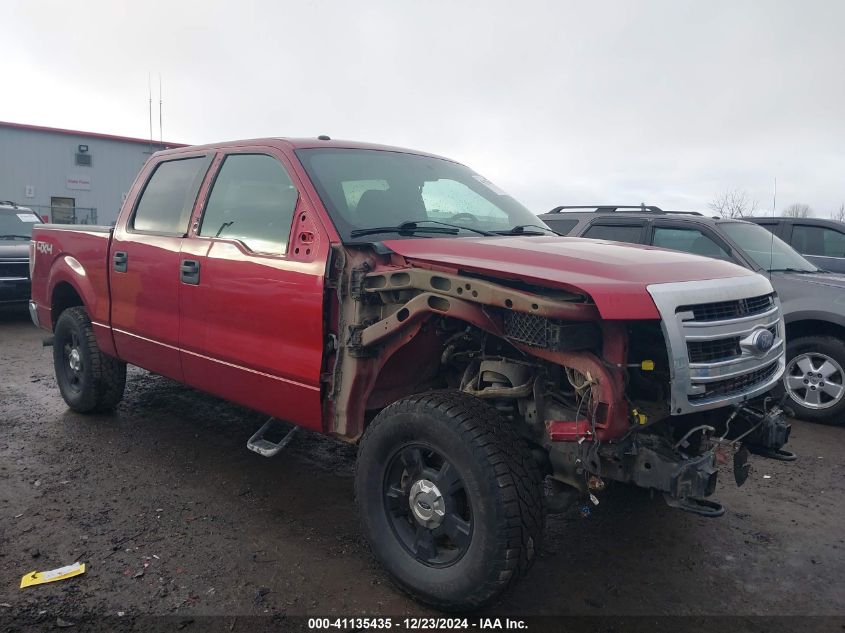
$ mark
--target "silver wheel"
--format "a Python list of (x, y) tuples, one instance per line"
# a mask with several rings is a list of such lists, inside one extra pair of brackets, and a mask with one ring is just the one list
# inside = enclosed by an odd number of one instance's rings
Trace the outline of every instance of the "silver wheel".
[(821, 353), (808, 353), (796, 355), (788, 364), (784, 376), (784, 385), (791, 399), (801, 406), (815, 410), (828, 408), (837, 405), (842, 399), (845, 394), (845, 387), (843, 383), (845, 375), (841, 366), (831, 357)]

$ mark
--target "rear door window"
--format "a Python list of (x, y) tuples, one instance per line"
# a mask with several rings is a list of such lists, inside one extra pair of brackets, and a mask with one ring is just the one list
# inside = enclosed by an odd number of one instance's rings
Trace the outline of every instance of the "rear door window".
[(841, 258), (845, 257), (845, 234), (835, 230), (818, 226), (795, 224), (793, 228), (791, 244), (797, 250), (804, 255), (834, 257)]
[(711, 238), (697, 229), (692, 228), (660, 227), (655, 227), (652, 243), (653, 246), (714, 258), (732, 261), (728, 252)]
[(298, 193), (285, 169), (277, 159), (265, 154), (234, 154), (227, 156), (216, 178), (206, 206), (199, 232), (202, 236), (234, 239), (239, 241), (250, 250), (257, 253), (286, 254), (293, 219), (298, 197)]
[(644, 223), (638, 223), (634, 224), (595, 224), (589, 227), (582, 237), (586, 238), (607, 240), (631, 243), (637, 244), (641, 243)]
[(176, 235), (182, 235), (186, 233), (189, 219), (201, 184), (211, 160), (209, 155), (162, 162), (158, 165), (146, 185), (137, 205), (131, 226), (136, 231)]

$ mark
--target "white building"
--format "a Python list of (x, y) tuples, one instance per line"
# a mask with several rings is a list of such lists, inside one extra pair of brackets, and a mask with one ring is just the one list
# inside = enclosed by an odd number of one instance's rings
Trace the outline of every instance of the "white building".
[(32, 209), (56, 223), (110, 224), (115, 221), (123, 200), (140, 169), (153, 152), (166, 148), (183, 146), (180, 144), (78, 131), (4, 122), (0, 121), (0, 200), (7, 200)]

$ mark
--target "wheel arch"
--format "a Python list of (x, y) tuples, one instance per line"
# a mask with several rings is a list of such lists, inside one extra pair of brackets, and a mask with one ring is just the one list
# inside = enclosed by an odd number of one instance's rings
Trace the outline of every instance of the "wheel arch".
[(50, 300), (50, 308), (51, 330), (54, 330), (61, 313), (69, 308), (79, 306), (85, 308), (92, 322), (97, 343), (102, 351), (111, 356), (117, 356), (109, 325), (110, 321), (109, 307), (110, 299), (108, 282), (103, 270), (86, 270), (77, 259), (68, 254), (55, 261), (50, 271), (47, 287)]
[(828, 320), (817, 318), (801, 318), (803, 319), (793, 320), (786, 323), (786, 333), (787, 341), (808, 336), (826, 335), (845, 340), (845, 326)]
[(73, 285), (69, 281), (63, 280), (55, 284), (52, 290), (51, 297), (51, 309), (52, 329), (55, 329), (56, 324), (62, 312), (69, 308), (79, 306), (84, 307), (84, 302), (81, 295)]

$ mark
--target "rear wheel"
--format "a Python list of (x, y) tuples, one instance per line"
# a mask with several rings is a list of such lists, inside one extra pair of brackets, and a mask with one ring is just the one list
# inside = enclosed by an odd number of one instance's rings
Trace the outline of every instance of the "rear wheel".
[(90, 319), (83, 307), (73, 307), (62, 312), (55, 326), (53, 351), (55, 374), (62, 397), (71, 409), (83, 413), (107, 411), (113, 409), (123, 397), (126, 375), (126, 364), (101, 352), (96, 341)]
[(464, 610), (479, 607), (506, 589), (530, 567), (540, 546), (544, 522), (542, 476), (527, 447), (498, 412), (470, 395), (454, 392), (433, 392), (404, 399), (383, 410), (370, 425), (363, 438), (356, 468), (355, 489), (363, 530), (375, 556), (401, 588), (423, 602), (446, 610)]
[(784, 386), (789, 396), (788, 405), (795, 410), (796, 416), (800, 419), (838, 425), (845, 423), (845, 343), (838, 338), (827, 336), (808, 336), (789, 341), (787, 348), (787, 362), (783, 380)]

